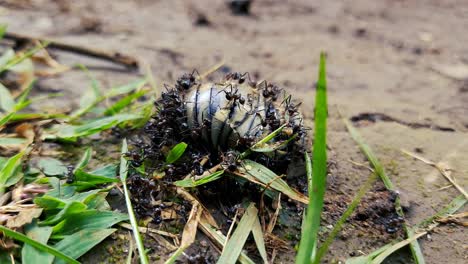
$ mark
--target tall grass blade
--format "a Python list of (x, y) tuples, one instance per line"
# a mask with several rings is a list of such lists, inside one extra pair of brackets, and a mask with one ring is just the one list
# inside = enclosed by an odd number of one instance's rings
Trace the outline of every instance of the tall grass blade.
[[(347, 120), (343, 117), (343, 122), (344, 122), (351, 136), (356, 142), (359, 146), (369, 161), (372, 165), (376, 173), (381, 179), (388, 190), (395, 191), (395, 187), (386, 173), (384, 168), (381, 164), (377, 157), (372, 150), (369, 145), (367, 145), (355, 127)], [(417, 240), (410, 240), (410, 248), (414, 259), (416, 264), (424, 264), (425, 262), (421, 249)], [(395, 202), (395, 208), (396, 212), (400, 217), (404, 218), (404, 214), (402, 208), (400, 204), (400, 199), (397, 195)], [(413, 230), (404, 223), (403, 226), (408, 237), (408, 238), (412, 238), (414, 234)]]
[[(211, 239), (219, 246), (223, 246), (225, 244), (226, 238), (222, 233), (211, 225), (205, 216), (202, 216), (200, 220), (200, 229)], [(254, 264), (255, 262), (251, 259), (243, 252), (241, 252), (239, 257), (238, 260), (241, 264)]]
[(327, 251), (329, 247), (334, 240), (336, 236), (339, 232), (346, 221), (356, 208), (365, 194), (369, 191), (377, 177), (375, 173), (372, 173), (371, 175), (361, 188), (359, 190), (346, 210), (337, 222), (328, 236), (324, 242), (319, 249), (315, 258), (315, 263), (320, 263), (320, 261)]
[(128, 162), (124, 156), (128, 152), (128, 148), (126, 139), (124, 139), (122, 145), (121, 153), (120, 168), (120, 176), (124, 192), (127, 209), (132, 227), (134, 236), (137, 246), (140, 258), (140, 262), (143, 264), (148, 264), (149, 262), (143, 243), (142, 238), (139, 232), (138, 225), (133, 209), (131, 202), (129, 193), (126, 182), (128, 173)]
[(299, 249), (296, 260), (296, 264), (303, 264), (310, 263), (315, 256), (313, 256), (317, 246), (318, 233), (320, 226), (320, 222), (326, 185), (327, 162), (326, 143), (327, 113), (328, 113), (327, 104), (326, 64), (326, 55), (321, 53), (320, 58), (319, 73), (319, 77), (317, 85), (315, 101), (315, 132), (313, 150), (312, 184), (309, 188), (309, 203), (306, 215), (306, 221), (303, 227)]
[[(462, 195), (460, 195), (454, 199), (445, 207), (439, 211), (434, 215), (424, 220), (417, 225), (411, 228), (413, 230), (429, 228), (429, 226), (434, 222), (435, 219), (441, 217), (441, 218), (446, 217), (454, 213), (464, 206), (468, 200)], [(376, 250), (365, 256), (356, 257), (347, 259), (345, 263), (348, 264), (366, 264), (370, 263), (382, 253), (396, 244), (396, 242), (392, 242)], [(438, 223), (434, 223), (432, 226), (432, 228), (438, 225)]]
[(8, 70), (14, 66), (20, 63), (26, 59), (29, 58), (35, 54), (35, 53), (44, 48), (50, 43), (48, 42), (42, 42), (44, 43), (40, 43), (34, 48), (33, 48), (30, 50), (19, 56), (16, 56), (10, 60), (4, 65), (0, 67), (0, 73), (4, 72), (4, 71)]
[[(73, 258), (78, 258), (83, 255), (110, 235), (116, 231), (116, 229), (81, 229), (81, 230), (71, 235), (67, 236), (56, 244), (55, 243), (54, 248), (68, 255)], [(68, 262), (61, 259), (54, 261), (54, 264), (63, 264)]]
[(4, 233), (5, 235), (14, 239), (25, 243), (34, 247), (38, 249), (49, 253), (69, 263), (77, 264), (81, 264), (80, 263), (69, 256), (54, 248), (47, 245), (34, 240), (24, 235), (1, 225), (0, 226), (0, 231)]
[[(54, 256), (44, 251), (39, 250), (28, 244), (25, 244), (22, 249), (21, 252), (22, 263), (52, 263)], [(29, 224), (25, 227), (25, 232), (28, 237), (36, 241), (41, 243), (46, 244), (49, 239), (52, 232), (52, 227), (47, 226), (45, 227), (38, 227), (35, 221), (33, 223)]]
[(243, 215), (232, 236), (227, 242), (225, 247), (219, 259), (218, 260), (217, 264), (235, 264), (250, 233), (255, 222), (258, 218), (257, 217), (258, 211), (252, 202), (247, 209), (245, 214)]

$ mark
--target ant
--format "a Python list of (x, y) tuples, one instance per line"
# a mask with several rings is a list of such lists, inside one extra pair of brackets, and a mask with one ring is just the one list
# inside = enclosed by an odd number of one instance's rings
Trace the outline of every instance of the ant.
[(197, 127), (192, 129), (191, 132), (192, 138), (195, 139), (199, 138), (201, 135), (203, 130), (211, 127), (211, 121), (207, 118), (203, 118), (202, 124), (201, 125)]
[(223, 158), (222, 165), (226, 167), (227, 170), (233, 172), (237, 170), (237, 156), (235, 152), (233, 151), (227, 151), (223, 156), (222, 154)]
[(273, 101), (276, 101), (280, 92), (282, 89), (276, 85), (275, 85), (264, 80), (258, 85), (262, 85), (263, 84), (262, 94), (264, 98), (272, 98)]
[(246, 72), (242, 74), (238, 72), (234, 72), (226, 75), (226, 80), (231, 80), (229, 79), (238, 80), (239, 85), (240, 84), (244, 83), (246, 79), (245, 80), (246, 75), (248, 79), (248, 83), (252, 88), (256, 87), (256, 83), (252, 81), (250, 76), (249, 72)]
[(195, 72), (198, 76), (200, 76), (197, 70), (195, 69), (189, 74), (183, 74), (176, 82), (176, 89), (179, 90), (187, 90), (191, 88), (192, 86), (196, 84), (196, 82), (197, 78), (194, 76)]
[(132, 167), (137, 168), (141, 166), (142, 166), (143, 163), (146, 155), (138, 153), (139, 152), (133, 151), (129, 151), (131, 152), (124, 153), (124, 157), (130, 158), (129, 160)]
[[(242, 105), (246, 104), (245, 103), (245, 98), (240, 94), (238, 89), (236, 86), (235, 90), (232, 85), (233, 84), (228, 84), (223, 90), (218, 93), (222, 92), (226, 93), (225, 94), (226, 99), (233, 102), (233, 104), (237, 101)], [(229, 85), (230, 90), (228, 91), (227, 92), (227, 88)]]
[(293, 116), (294, 115), (298, 113), (298, 109), (302, 102), (295, 104), (291, 102), (291, 95), (289, 95), (289, 96), (285, 98), (281, 104), (285, 103), (285, 110), (288, 111), (289, 115)]
[(239, 146), (246, 147), (244, 146), (251, 147), (253, 145), (256, 140), (256, 137), (252, 135), (245, 135), (247, 136), (240, 137), (237, 142), (237, 145)]

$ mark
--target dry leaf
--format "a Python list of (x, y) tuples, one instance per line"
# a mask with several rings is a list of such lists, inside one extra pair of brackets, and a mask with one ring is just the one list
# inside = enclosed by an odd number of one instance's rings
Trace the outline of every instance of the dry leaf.
[(6, 227), (11, 228), (18, 228), (23, 226), (29, 223), (34, 219), (39, 217), (42, 213), (43, 208), (33, 208), (29, 209), (20, 211), (20, 213), (14, 217), (7, 220)]

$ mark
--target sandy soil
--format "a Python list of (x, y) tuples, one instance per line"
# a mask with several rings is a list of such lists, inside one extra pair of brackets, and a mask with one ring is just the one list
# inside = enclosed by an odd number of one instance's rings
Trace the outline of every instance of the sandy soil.
[[(350, 137), (339, 117), (338, 110), (347, 118), (354, 118), (364, 137), (381, 159), (409, 209), (406, 220), (412, 225), (432, 215), (459, 194), (454, 188), (438, 189), (448, 185), (447, 181), (432, 168), (403, 154), (400, 150), (420, 151), (422, 156), (436, 162), (443, 161), (449, 163), (455, 179), (464, 187), (468, 184), (468, 76), (456, 77), (451, 69), (447, 73), (440, 69), (460, 64), (468, 68), (468, 15), (468, 4), (464, 1), (422, 1), (386, 0), (330, 1), (326, 4), (303, 0), (290, 1), (256, 0), (252, 6), (252, 16), (233, 16), (222, 1), (153, 1), (149, 0), (121, 1), (22, 0), (18, 1), (0, 1), (0, 23), (7, 23), (11, 32), (48, 37), (58, 40), (106, 50), (114, 50), (133, 55), (149, 66), (158, 83), (173, 82), (181, 73), (195, 69), (204, 71), (224, 58), (226, 70), (247, 71), (260, 78), (273, 81), (285, 87), (297, 98), (303, 101), (303, 113), (308, 118), (312, 118), (314, 91), (319, 53), (322, 49), (328, 53), (328, 72), (330, 111), (329, 142), (335, 167), (329, 177), (330, 185), (341, 198), (348, 201), (369, 175), (369, 171), (348, 161), (365, 162), (365, 158)], [(427, 263), (465, 263), (467, 258), (466, 247), (468, 240), (461, 227), (445, 225), (422, 239), (421, 243)], [(77, 71), (39, 81), (42, 91), (66, 91), (66, 98), (48, 101), (49, 106), (69, 107), (77, 104), (79, 97), (88, 84), (87, 76)], [(332, 259), (338, 260), (368, 252), (377, 247), (390, 241), (393, 236), (360, 238), (358, 234), (352, 233), (332, 244)], [(93, 70), (98, 79), (108, 86), (123, 83), (134, 78), (136, 73), (120, 72), (106, 68), (111, 65), (62, 53), (54, 53), (62, 63), (80, 62), (101, 67)], [(365, 115), (385, 117), (374, 122), (361, 118)], [(207, 18), (208, 25), (195, 24), (202, 14)]]

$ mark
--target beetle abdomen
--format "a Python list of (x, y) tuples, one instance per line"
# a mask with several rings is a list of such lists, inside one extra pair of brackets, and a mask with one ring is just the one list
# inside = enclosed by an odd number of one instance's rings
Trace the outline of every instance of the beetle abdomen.
[(263, 98), (256, 90), (247, 84), (235, 85), (229, 81), (225, 83), (212, 83), (200, 84), (188, 91), (184, 99), (185, 101), (187, 117), (187, 123), (190, 129), (196, 129), (201, 127), (201, 131), (203, 139), (214, 148), (221, 147), (231, 146), (242, 137), (257, 137), (261, 135), (263, 131), (262, 122), (265, 118), (265, 106)]

